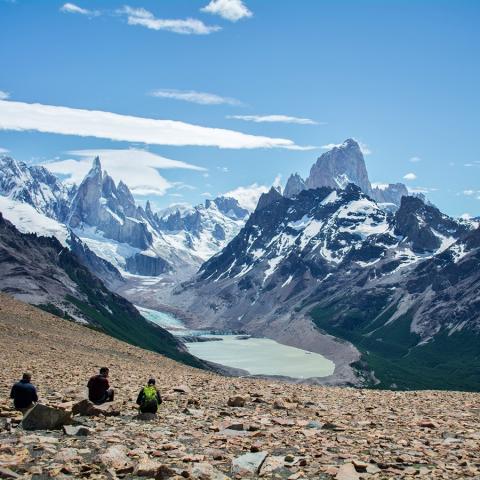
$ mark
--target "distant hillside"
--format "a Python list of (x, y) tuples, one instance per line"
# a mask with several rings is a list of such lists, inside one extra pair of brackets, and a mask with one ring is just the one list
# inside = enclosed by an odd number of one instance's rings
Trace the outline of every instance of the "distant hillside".
[(0, 290), (38, 306), (54, 314), (70, 320), (84, 323), (115, 337), (141, 347), (164, 354), (169, 357), (200, 368), (204, 364), (188, 353), (182, 343), (167, 331), (145, 320), (131, 303), (122, 297), (108, 290), (101, 280), (91, 274), (89, 270), (81, 264), (75, 254), (65, 247), (54, 237), (42, 237), (35, 234), (22, 234), (9, 222), (5, 220), (0, 212)]

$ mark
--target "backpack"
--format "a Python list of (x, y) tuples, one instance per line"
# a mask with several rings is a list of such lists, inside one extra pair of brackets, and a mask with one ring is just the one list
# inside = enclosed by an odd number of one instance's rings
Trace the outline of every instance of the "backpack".
[(157, 395), (157, 391), (155, 387), (153, 386), (145, 386), (143, 389), (143, 402), (142, 402), (144, 405), (149, 404), (153, 402), (158, 403)]

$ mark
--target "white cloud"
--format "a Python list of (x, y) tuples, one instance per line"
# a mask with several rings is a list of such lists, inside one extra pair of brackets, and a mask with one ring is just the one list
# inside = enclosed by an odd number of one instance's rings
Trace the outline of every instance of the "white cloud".
[(361, 151), (364, 156), (370, 155), (372, 152), (368, 145), (362, 142), (358, 141), (359, 145)]
[(416, 174), (412, 172), (406, 174), (402, 177), (406, 180), (413, 181), (411, 180), (416, 180), (417, 178)]
[(206, 35), (221, 30), (221, 27), (213, 25), (206, 25), (200, 20), (191, 18), (183, 19), (163, 19), (157, 18), (149, 11), (143, 8), (133, 8), (129, 6), (125, 6), (116, 12), (127, 17), (127, 23), (130, 25), (137, 25), (156, 30), (164, 30), (181, 34), (185, 34)]
[(473, 190), (464, 190), (463, 193), (465, 196), (471, 196), (475, 194), (475, 191)]
[(253, 13), (247, 8), (241, 0), (211, 0), (208, 5), (202, 8), (201, 11), (213, 14), (219, 15), (223, 18), (235, 22), (243, 18), (247, 18), (252, 17)]
[(274, 180), (271, 186), (260, 185), (256, 183), (254, 183), (248, 186), (241, 186), (223, 194), (222, 195), (226, 197), (230, 197), (234, 198), (239, 202), (240, 206), (250, 211), (250, 212), (254, 211), (257, 205), (259, 199), (262, 194), (268, 192), (272, 186), (278, 189), (280, 186), (281, 175), (277, 175)]
[(9, 98), (10, 96), (9, 92), (7, 92), (0, 90), (0, 100), (5, 100)]
[(223, 194), (223, 196), (235, 198), (239, 202), (240, 206), (250, 211), (255, 210), (258, 200), (262, 193), (267, 193), (270, 188), (264, 185), (259, 185), (256, 183), (254, 183), (249, 186), (240, 186), (235, 189), (230, 191)]
[(228, 173), (229, 171), (228, 167), (224, 166), (222, 167), (218, 166), (220, 167), (217, 167), (217, 171), (218, 170), (223, 173)]
[(480, 161), (472, 161), (474, 162), (464, 164), (465, 167), (480, 167)]
[(464, 220), (469, 220), (473, 218), (473, 216), (469, 213), (464, 213), (459, 217)]
[(9, 150), (4, 148), (0, 147), (0, 156), (1, 154), (5, 154), (9, 153)]
[(128, 185), (134, 195), (164, 195), (166, 191), (177, 185), (169, 182), (159, 174), (158, 169), (185, 169), (203, 171), (203, 168), (180, 161), (169, 159), (144, 150), (132, 149), (105, 149), (101, 150), (82, 150), (66, 152), (76, 158), (43, 163), (45, 167), (53, 173), (66, 177), (65, 182), (79, 184), (91, 168), (93, 158), (98, 155), (103, 168), (117, 183), (121, 180)]
[(421, 161), (422, 160), (421, 158), (417, 156), (414, 156), (409, 159), (409, 161), (412, 163), (417, 163)]
[(238, 100), (228, 97), (223, 97), (215, 94), (190, 90), (164, 89), (159, 89), (152, 92), (151, 95), (155, 97), (165, 98), (178, 100), (205, 105), (218, 105), (220, 104), (237, 105), (243, 104)]
[(213, 195), (209, 192), (205, 192), (201, 193), (201, 196), (208, 197), (206, 198), (211, 198)]
[(31, 130), (47, 133), (103, 138), (119, 141), (137, 142), (147, 144), (181, 146), (191, 145), (200, 146), (214, 146), (222, 148), (297, 148), (293, 141), (288, 139), (251, 135), (232, 130), (204, 127), (183, 122), (170, 120), (162, 120), (118, 114), (109, 112), (71, 108), (67, 107), (36, 104), (0, 100), (0, 130), (26, 131)]
[(257, 123), (287, 123), (291, 124), (314, 125), (318, 125), (319, 123), (313, 120), (308, 118), (304, 118), (282, 115), (266, 115), (262, 116), (258, 115), (231, 115), (226, 117), (230, 119), (235, 119), (254, 122)]
[(65, 3), (60, 9), (61, 12), (68, 13), (72, 13), (79, 14), (83, 15), (96, 16), (100, 14), (101, 13), (95, 10), (89, 10), (78, 6), (78, 5), (71, 3)]

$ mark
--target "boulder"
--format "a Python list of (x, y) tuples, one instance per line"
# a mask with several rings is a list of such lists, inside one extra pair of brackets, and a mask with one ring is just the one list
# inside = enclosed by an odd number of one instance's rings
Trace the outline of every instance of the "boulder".
[(117, 471), (120, 470), (124, 471), (129, 470), (132, 466), (131, 462), (127, 454), (127, 448), (122, 445), (114, 445), (107, 448), (104, 453), (100, 454), (98, 457), (98, 461), (102, 464), (108, 468), (112, 468)]
[(346, 463), (341, 466), (338, 471), (336, 475), (336, 480), (360, 480), (360, 477), (352, 463)]
[(221, 472), (217, 470), (211, 465), (205, 462), (200, 462), (202, 463), (197, 463), (193, 465), (189, 473), (191, 478), (202, 480), (228, 480), (229, 478)]
[(72, 415), (91, 416), (97, 416), (101, 415), (106, 416), (116, 416), (120, 415), (120, 404), (117, 402), (107, 402), (101, 405), (97, 405), (86, 399), (84, 399), (79, 402), (75, 403), (72, 407)]
[(240, 456), (236, 458), (232, 461), (232, 473), (236, 475), (246, 476), (258, 474), (262, 465), (267, 457), (268, 453), (266, 452), (259, 452), (257, 453), (248, 453)]
[(36, 404), (32, 409), (27, 412), (21, 423), (22, 428), (26, 430), (45, 430), (60, 429), (66, 424), (70, 423), (71, 419), (71, 413), (64, 410), (40, 404)]
[(142, 477), (156, 477), (157, 473), (162, 465), (161, 463), (145, 458), (140, 461), (135, 469), (135, 475)]
[(4, 467), (0, 467), (0, 478), (5, 479), (20, 479), (23, 477), (8, 468)]
[(244, 407), (246, 402), (246, 398), (242, 396), (234, 396), (229, 398), (227, 404), (231, 407)]
[(91, 431), (91, 429), (85, 426), (81, 425), (75, 426), (77, 425), (64, 425), (63, 428), (65, 434), (69, 436), (86, 436), (90, 435)]

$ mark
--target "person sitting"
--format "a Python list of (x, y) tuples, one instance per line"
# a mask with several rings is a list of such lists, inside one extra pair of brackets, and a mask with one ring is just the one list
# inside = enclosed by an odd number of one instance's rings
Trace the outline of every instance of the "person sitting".
[(109, 369), (106, 367), (102, 367), (98, 375), (92, 376), (89, 380), (87, 386), (89, 392), (88, 397), (91, 402), (97, 405), (100, 405), (106, 402), (112, 402), (114, 399), (114, 390), (110, 388), (109, 381), (108, 383)]
[(140, 412), (143, 413), (157, 413), (158, 407), (162, 402), (161, 396), (155, 385), (156, 382), (154, 378), (148, 380), (147, 385), (143, 387), (140, 391), (136, 402), (139, 406)]
[(13, 400), (15, 409), (20, 411), (24, 413), (33, 407), (36, 402), (38, 402), (38, 398), (37, 391), (35, 387), (31, 382), (31, 377), (32, 377), (30, 373), (24, 373), (21, 380), (13, 385), (11, 390), (10, 397)]

